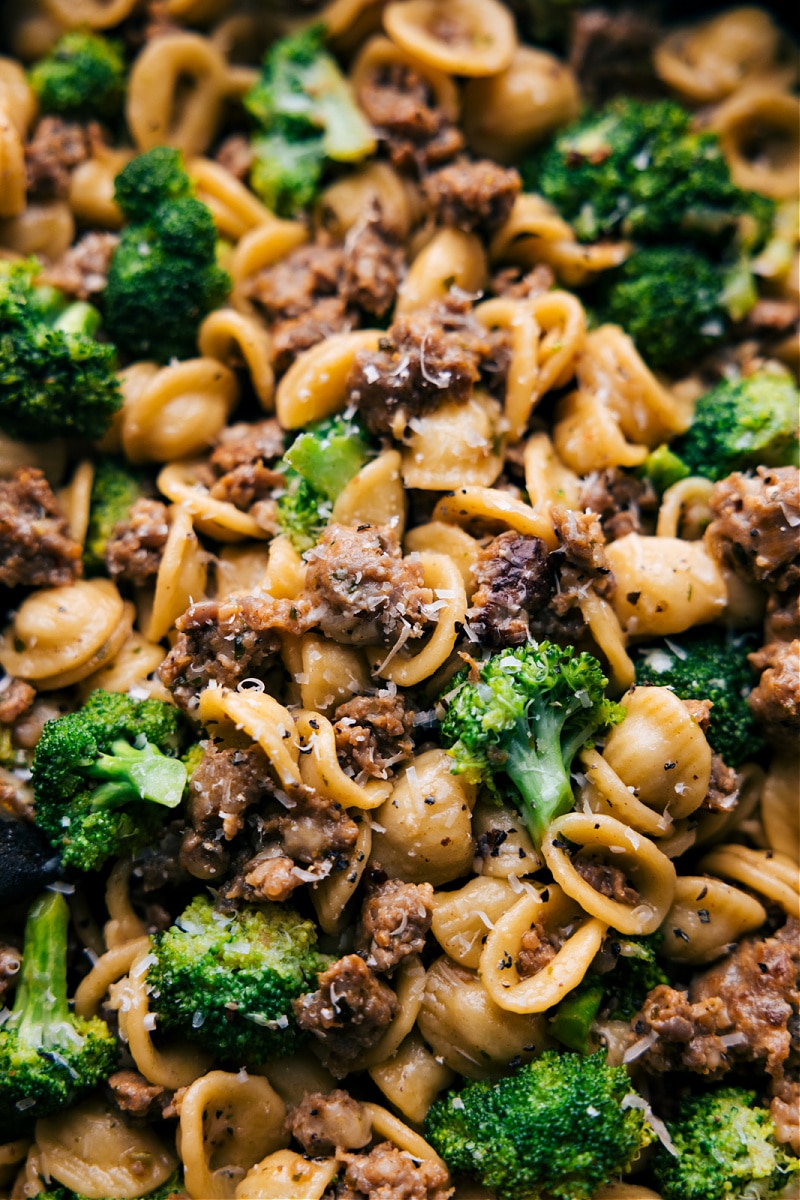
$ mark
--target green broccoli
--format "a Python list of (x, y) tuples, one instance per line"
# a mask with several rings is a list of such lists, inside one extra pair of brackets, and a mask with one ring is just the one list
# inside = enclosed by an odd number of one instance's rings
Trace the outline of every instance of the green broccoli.
[(61, 892), (44, 893), (30, 908), (26, 924), (21, 975), (12, 1010), (0, 1032), (0, 1114), (6, 1123), (5, 1133), (16, 1130), (71, 1103), (75, 1097), (109, 1076), (117, 1064), (117, 1045), (105, 1022), (97, 1018), (83, 1020), (70, 1013), (67, 997), (67, 934), (70, 912)]
[(721, 756), (727, 765), (735, 767), (759, 754), (767, 745), (748, 702), (748, 697), (756, 679), (747, 661), (747, 654), (757, 649), (762, 641), (756, 633), (734, 633), (715, 626), (697, 628), (663, 642), (640, 648), (635, 665), (636, 683), (640, 685), (669, 687), (681, 699), (712, 701), (707, 738), (713, 750)]
[(597, 311), (601, 319), (621, 326), (633, 339), (648, 364), (656, 368), (669, 367), (677, 368), (702, 356), (721, 344), (729, 328), (729, 316), (722, 303), (723, 275), (719, 268), (694, 249), (675, 247), (649, 247), (636, 251), (617, 269), (604, 275), (598, 289)]
[(156, 836), (166, 810), (175, 808), (182, 799), (187, 777), (186, 767), (177, 757), (189, 741), (183, 716), (175, 707), (156, 700), (137, 701), (126, 695), (94, 691), (80, 710), (46, 722), (35, 752), (32, 769), (36, 822), (62, 857), (64, 864), (86, 871), (99, 868), (109, 857), (134, 850)]
[(625, 709), (603, 697), (608, 682), (597, 659), (545, 641), (492, 655), (481, 665), (479, 682), (469, 682), (469, 671), (461, 672), (442, 698), (448, 709), (441, 726), (441, 738), (454, 760), (453, 773), (461, 773), (499, 799), (500, 793), (494, 776), (500, 772), (513, 784), (513, 798), (535, 843), (539, 846), (551, 821), (571, 809), (574, 802), (569, 773), (574, 756), (596, 731), (621, 721)]
[(629, 1021), (640, 1009), (649, 992), (658, 985), (669, 983), (669, 977), (657, 961), (655, 955), (664, 938), (660, 932), (648, 936), (625, 937), (611, 930), (610, 947), (614, 956), (614, 965), (611, 970), (603, 973), (590, 969), (581, 982), (558, 1006), (550, 1024), (551, 1033), (563, 1044), (586, 1055), (590, 1050), (590, 1036), (592, 1024), (599, 1013), (608, 1019)]
[(649, 480), (660, 497), (669, 488), (692, 473), (689, 469), (667, 444), (663, 443), (650, 453), (636, 472), (637, 477)]
[(292, 1000), (315, 986), (317, 974), (329, 961), (316, 953), (316, 929), (312, 921), (303, 920), (286, 904), (267, 904), (241, 909), (229, 915), (216, 911), (209, 896), (197, 895), (172, 927), (156, 936), (153, 949), (155, 961), (147, 973), (152, 1005), (160, 1029), (177, 1031), (212, 1048), (219, 1059), (234, 1064), (262, 1062), (293, 1051), (300, 1038), (292, 1010)]
[[(152, 1191), (138, 1198), (138, 1200), (171, 1200), (174, 1196), (182, 1200), (186, 1195), (180, 1171), (175, 1171), (166, 1182)], [(83, 1195), (72, 1191), (66, 1187), (57, 1185), (37, 1193), (36, 1200), (90, 1200)]]
[(62, 35), (47, 55), (33, 66), (29, 74), (30, 85), (38, 100), (42, 114), (54, 114), (69, 119), (89, 119), (112, 120), (120, 114), (124, 97), (126, 66), (122, 43), (87, 31), (71, 31)]
[(287, 217), (312, 202), (319, 188), (326, 162), (355, 162), (375, 151), (375, 135), (354, 101), (349, 88), (336, 63), (324, 48), (324, 26), (317, 25), (277, 41), (267, 52), (260, 79), (244, 97), (244, 105), (258, 123), (260, 132), (253, 139), (254, 162), (250, 184), (272, 210)]
[(759, 465), (776, 466), (796, 464), (798, 460), (798, 409), (800, 395), (790, 376), (763, 371), (735, 380), (724, 380), (697, 401), (689, 430), (672, 447), (692, 473), (714, 480), (722, 479), (734, 471), (742, 471)]
[(337, 416), (309, 426), (298, 436), (286, 452), (277, 469), (286, 476), (286, 490), (278, 501), (278, 519), (282, 530), (290, 539), (300, 553), (314, 545), (331, 516), (333, 503), (339, 494), (365, 463), (371, 451), (358, 425), (348, 418)]
[(755, 1092), (729, 1086), (700, 1096), (691, 1096), (682, 1101), (680, 1119), (667, 1123), (676, 1154), (661, 1145), (655, 1150), (654, 1171), (665, 1200), (734, 1200), (745, 1197), (761, 1200), (788, 1195), (787, 1186), (800, 1173), (800, 1159), (789, 1156), (776, 1141), (774, 1126), (768, 1110), (757, 1105)]
[(434, 1103), (427, 1116), (425, 1126), (428, 1139), (452, 1170), (477, 1179), (501, 1200), (588, 1200), (603, 1183), (629, 1168), (641, 1149), (653, 1140), (640, 1108), (629, 1101), (639, 1102), (624, 1067), (608, 1067), (603, 1051), (591, 1056), (547, 1050), (537, 1059), (496, 1083), (474, 1082)]
[(100, 313), (87, 303), (68, 305), (62, 294), (52, 287), (37, 287), (34, 280), (40, 266), (34, 261), (0, 265), (0, 423), (5, 433), (14, 438), (37, 441), (60, 436), (78, 435), (91, 438), (100, 438), (123, 401), (116, 374), (116, 354), (113, 345), (99, 343), (94, 337), (100, 323)]
[(83, 562), (87, 575), (105, 572), (105, 553), (107, 544), (117, 523), (126, 520), (135, 501), (143, 495), (143, 475), (122, 462), (111, 459), (104, 459), (97, 463), (92, 484), (88, 528), (84, 546)]
[(669, 242), (675, 239), (725, 245), (737, 232), (757, 246), (768, 237), (774, 214), (774, 204), (766, 198), (743, 192), (731, 182), (730, 171), (715, 134), (691, 130), (691, 115), (673, 101), (640, 102), (629, 98), (617, 98), (558, 133), (549, 147), (522, 166), (525, 185), (547, 197), (573, 226), (580, 241), (623, 236), (643, 241)]
[(210, 209), (191, 194), (192, 188), (178, 151), (159, 146), (131, 161), (115, 179), (115, 197), (128, 222), (112, 257), (104, 296), (106, 327), (121, 349), (130, 356), (165, 362), (174, 357), (187, 358), (196, 352), (196, 330), (203, 317), (223, 302), (231, 287), (230, 277), (216, 263), (216, 232)]

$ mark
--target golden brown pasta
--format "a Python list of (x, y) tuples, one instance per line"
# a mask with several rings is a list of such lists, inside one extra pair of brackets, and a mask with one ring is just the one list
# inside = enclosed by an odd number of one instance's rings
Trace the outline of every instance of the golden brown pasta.
[(618, 584), (612, 602), (623, 628), (632, 635), (670, 635), (713, 620), (720, 616), (726, 605), (727, 593), (724, 580), (717, 565), (710, 555), (704, 542), (688, 542), (678, 539), (662, 537), (653, 538), (631, 533), (608, 546), (607, 555)]
[(129, 78), (126, 108), (127, 122), (140, 152), (161, 144), (174, 145), (188, 157), (203, 154), (213, 139), (221, 117), (227, 82), (227, 70), (224, 58), (210, 40), (190, 32), (170, 32), (149, 42), (136, 58)]
[(175, 459), (189, 458), (205, 450), (220, 432), (238, 398), (239, 390), (235, 375), (229, 368), (213, 358), (202, 357), (183, 361), (158, 369), (152, 364), (137, 364), (121, 373), (121, 386), (124, 398), (121, 422), (121, 434), (124, 451), (131, 463), (168, 462)]
[(675, 961), (696, 964), (708, 963), (725, 954), (730, 944), (759, 928), (766, 920), (766, 910), (756, 899), (744, 892), (709, 876), (679, 876), (676, 883), (675, 897), (664, 924), (664, 939), (660, 953)]
[[(411, 55), (428, 65), (453, 74), (471, 76), (494, 75), (509, 65), (516, 47), (514, 24), (508, 11), (495, 0), (448, 0), (445, 19), (441, 0), (406, 0), (406, 3), (390, 3), (384, 10), (384, 25), (391, 38)], [(439, 28), (444, 17), (445, 25)]]

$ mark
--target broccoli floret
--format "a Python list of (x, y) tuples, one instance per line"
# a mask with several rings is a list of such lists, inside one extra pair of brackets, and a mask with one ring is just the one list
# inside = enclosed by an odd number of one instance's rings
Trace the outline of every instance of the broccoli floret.
[(167, 810), (175, 808), (182, 799), (187, 777), (186, 767), (177, 757), (189, 741), (183, 716), (175, 707), (156, 700), (137, 701), (126, 695), (94, 691), (81, 709), (45, 723), (32, 766), (36, 823), (61, 854), (64, 864), (86, 871), (98, 868), (111, 856), (133, 851), (156, 835)]
[(37, 441), (59, 436), (79, 435), (99, 439), (123, 401), (116, 374), (116, 354), (113, 346), (95, 341), (101, 315), (89, 304), (68, 305), (56, 288), (36, 286), (34, 280), (39, 268), (36, 262), (0, 264), (0, 423), (5, 433), (14, 438)]
[(602, 319), (621, 326), (633, 339), (646, 361), (653, 367), (679, 367), (702, 356), (721, 344), (729, 328), (729, 316), (722, 303), (723, 275), (719, 268), (696, 251), (683, 247), (652, 247), (636, 251), (619, 268), (605, 275), (598, 291), (597, 310)]
[(324, 26), (316, 25), (276, 42), (267, 53), (259, 80), (244, 98), (244, 105), (260, 126), (260, 132), (253, 140), (254, 163), (251, 174), (251, 185), (271, 209), (286, 217), (313, 202), (327, 161), (355, 162), (375, 151), (374, 134), (354, 101), (349, 88), (336, 63), (324, 48)]
[(759, 754), (766, 746), (765, 740), (747, 700), (754, 683), (754, 675), (747, 662), (747, 654), (756, 650), (762, 641), (756, 633), (735, 634), (720, 628), (709, 626), (699, 628), (663, 642), (640, 648), (635, 667), (637, 685), (670, 687), (680, 699), (707, 700), (712, 701), (707, 738), (712, 748), (732, 768)]
[(676, 453), (666, 444), (662, 444), (649, 454), (636, 473), (639, 478), (649, 479), (659, 496), (676, 483), (690, 475), (691, 471)]
[(0, 1031), (0, 1114), (6, 1123), (5, 1133), (54, 1112), (72, 1102), (76, 1096), (96, 1085), (113, 1071), (117, 1060), (117, 1045), (105, 1022), (96, 1017), (86, 1021), (71, 1014), (67, 998), (67, 936), (69, 909), (61, 892), (44, 893), (31, 907), (26, 924), (21, 975), (11, 1013)]
[(784, 1190), (800, 1170), (800, 1159), (790, 1157), (776, 1141), (774, 1125), (767, 1109), (757, 1106), (755, 1092), (731, 1087), (682, 1100), (680, 1120), (667, 1124), (677, 1155), (660, 1146), (656, 1150), (654, 1169), (664, 1200), (735, 1200), (738, 1196), (762, 1200), (788, 1194)]
[(105, 572), (105, 555), (106, 547), (116, 524), (127, 519), (133, 504), (143, 493), (143, 476), (122, 462), (111, 459), (104, 459), (96, 465), (92, 486), (88, 527), (83, 556), (84, 567), (88, 575)]
[(159, 146), (135, 159), (122, 170), (115, 183), (115, 197), (128, 223), (112, 256), (104, 296), (107, 327), (121, 349), (131, 356), (165, 362), (174, 357), (185, 358), (196, 352), (196, 328), (205, 315), (223, 302), (231, 287), (230, 277), (216, 263), (216, 232), (210, 209), (194, 197), (178, 151)]
[(788, 376), (761, 371), (737, 380), (724, 380), (697, 401), (690, 428), (675, 444), (675, 450), (692, 473), (715, 480), (722, 479), (733, 471), (749, 469), (758, 465), (778, 466), (798, 463), (798, 408), (800, 397), (797, 388)]
[(504, 774), (514, 787), (513, 798), (535, 843), (539, 846), (551, 821), (574, 806), (569, 772), (575, 754), (597, 730), (621, 721), (625, 710), (603, 697), (608, 681), (595, 657), (547, 642), (493, 654), (481, 667), (479, 682), (468, 682), (468, 672), (463, 672), (442, 699), (449, 707), (441, 726), (442, 740), (454, 760), (453, 773), (464, 773), (473, 783), (481, 784), (496, 798), (500, 795), (495, 775)]
[(315, 544), (331, 516), (333, 503), (339, 494), (365, 463), (370, 453), (369, 447), (358, 425), (350, 419), (337, 416), (310, 426), (295, 439), (277, 467), (286, 477), (286, 490), (278, 501), (278, 518), (281, 529), (300, 553)]
[(425, 1120), (427, 1137), (452, 1170), (476, 1178), (501, 1200), (587, 1200), (608, 1179), (626, 1170), (641, 1150), (652, 1139), (641, 1110), (625, 1102), (634, 1095), (625, 1067), (608, 1067), (603, 1052), (590, 1056), (549, 1050), (496, 1084), (474, 1082), (434, 1103)]
[(522, 167), (525, 185), (547, 197), (570, 223), (581, 241), (623, 236), (649, 241), (689, 240), (721, 244), (747, 226), (747, 237), (759, 245), (768, 236), (775, 205), (762, 197), (755, 198), (734, 185), (716, 134), (690, 130), (691, 115), (672, 101), (639, 102), (628, 98), (616, 98), (597, 113), (591, 113), (558, 134), (550, 146)]
[(29, 74), (30, 85), (38, 99), (40, 111), (45, 114), (55, 114), (68, 119), (89, 119), (111, 120), (120, 113), (124, 95), (126, 66), (122, 43), (87, 31), (72, 31), (61, 36), (46, 57), (35, 63)]
[[(180, 1171), (175, 1171), (164, 1184), (152, 1191), (139, 1197), (138, 1200), (170, 1200), (174, 1197), (183, 1200), (186, 1194)], [(63, 1186), (56, 1186), (37, 1194), (36, 1200), (88, 1200), (90, 1199)]]
[(300, 1036), (292, 1013), (292, 1000), (315, 986), (317, 974), (330, 961), (316, 953), (316, 930), (313, 922), (302, 919), (285, 904), (264, 904), (227, 915), (216, 910), (208, 896), (197, 896), (173, 926), (156, 937), (153, 949), (155, 960), (147, 975), (159, 1028), (179, 1032), (212, 1048), (219, 1058), (237, 1066), (247, 1062), (262, 1062), (294, 1051)]
[(656, 954), (664, 936), (659, 932), (649, 936), (625, 937), (611, 931), (611, 949), (615, 956), (614, 965), (610, 971), (602, 973), (589, 969), (581, 982), (559, 1005), (550, 1024), (552, 1034), (565, 1045), (584, 1054), (589, 1053), (592, 1023), (600, 1012), (608, 1019), (629, 1021), (640, 1009), (650, 991), (658, 985), (669, 983), (669, 977), (657, 961)]

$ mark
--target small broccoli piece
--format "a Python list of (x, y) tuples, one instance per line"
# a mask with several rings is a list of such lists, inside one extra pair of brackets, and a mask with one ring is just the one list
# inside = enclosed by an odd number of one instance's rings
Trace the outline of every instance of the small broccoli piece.
[(468, 682), (468, 672), (462, 672), (443, 699), (449, 708), (441, 726), (441, 738), (454, 760), (453, 773), (461, 773), (499, 798), (495, 775), (504, 774), (515, 788), (513, 798), (535, 843), (539, 846), (551, 821), (570, 810), (574, 802), (569, 775), (573, 757), (596, 731), (621, 721), (625, 710), (603, 696), (608, 682), (598, 661), (590, 655), (544, 642), (494, 654), (481, 666), (479, 682)]
[(32, 768), (36, 823), (61, 854), (64, 864), (86, 871), (98, 868), (110, 857), (137, 849), (158, 833), (165, 811), (176, 807), (182, 799), (188, 772), (178, 756), (188, 741), (183, 715), (171, 705), (154, 700), (137, 701), (126, 695), (94, 691), (81, 709), (46, 723), (36, 749)]
[(143, 476), (122, 462), (111, 459), (103, 459), (96, 465), (90, 500), (89, 523), (84, 548), (83, 562), (87, 575), (105, 572), (105, 553), (107, 544), (117, 523), (127, 519), (133, 504), (143, 493)]
[(695, 629), (663, 642), (641, 648), (635, 664), (636, 684), (669, 687), (680, 699), (707, 700), (712, 701), (707, 738), (713, 750), (721, 756), (727, 765), (735, 767), (759, 754), (767, 744), (748, 704), (748, 696), (754, 684), (754, 675), (747, 662), (747, 654), (756, 650), (762, 641), (756, 633), (735, 634), (720, 628), (709, 626)]
[(474, 1082), (434, 1103), (425, 1120), (427, 1138), (452, 1170), (477, 1179), (501, 1200), (587, 1200), (604, 1182), (626, 1170), (652, 1138), (640, 1110), (628, 1103), (635, 1095), (624, 1067), (608, 1067), (603, 1052), (590, 1056), (550, 1050), (496, 1083)]
[(117, 1061), (117, 1043), (104, 1021), (97, 1018), (83, 1020), (70, 1013), (67, 997), (67, 932), (70, 912), (62, 894), (54, 892), (42, 895), (30, 908), (25, 931), (22, 971), (11, 1014), (0, 1031), (0, 1113), (10, 1131), (56, 1111), (112, 1073)]
[(244, 97), (244, 105), (258, 123), (261, 133), (253, 139), (254, 162), (250, 184), (271, 209), (286, 217), (313, 202), (327, 161), (355, 162), (375, 151), (375, 135), (354, 101), (349, 88), (336, 63), (324, 48), (324, 27), (318, 24), (276, 42), (267, 53), (258, 82)]
[(582, 241), (623, 236), (649, 241), (691, 240), (700, 243), (725, 244), (746, 225), (748, 238), (759, 244), (768, 236), (775, 204), (742, 191), (732, 183), (729, 168), (715, 134), (690, 130), (691, 115), (672, 101), (639, 102), (629, 98), (617, 98), (558, 133), (551, 145), (523, 166), (523, 178), (527, 188), (540, 192), (557, 207)]
[(29, 80), (43, 114), (54, 114), (69, 119), (89, 119), (112, 120), (120, 113), (124, 96), (126, 67), (122, 43), (87, 31), (71, 31), (60, 37), (46, 57), (38, 61), (29, 72)]
[(99, 439), (123, 402), (116, 374), (116, 355), (114, 347), (94, 340), (100, 319), (98, 311), (86, 303), (68, 305), (56, 288), (36, 286), (34, 281), (39, 268), (36, 262), (0, 264), (0, 423), (5, 433), (14, 438), (37, 441), (59, 436), (77, 435)]
[(203, 316), (222, 303), (231, 288), (230, 276), (216, 264), (216, 230), (209, 208), (194, 197), (178, 151), (159, 146), (128, 163), (115, 181), (115, 197), (128, 222), (112, 257), (104, 294), (106, 326), (122, 350), (132, 357), (144, 357), (165, 363), (172, 357), (185, 358), (196, 352), (196, 329)]
[(636, 251), (617, 269), (605, 275), (598, 290), (597, 310), (602, 319), (621, 326), (633, 339), (646, 361), (653, 367), (679, 367), (709, 352), (721, 343), (729, 328), (728, 314), (722, 304), (723, 276), (718, 268), (696, 251), (683, 247), (651, 247)]
[(667, 1124), (677, 1155), (659, 1145), (655, 1153), (654, 1170), (665, 1200), (733, 1200), (737, 1197), (751, 1197), (755, 1200), (765, 1200), (787, 1194), (786, 1187), (800, 1173), (800, 1159), (790, 1157), (776, 1141), (774, 1125), (767, 1109), (757, 1106), (755, 1093), (746, 1089), (730, 1087), (682, 1100), (680, 1120)]
[(317, 974), (330, 961), (316, 953), (316, 930), (313, 922), (302, 919), (286, 904), (268, 904), (241, 909), (229, 915), (216, 911), (210, 898), (198, 895), (171, 928), (156, 936), (153, 951), (156, 960), (147, 973), (159, 1028), (179, 1032), (212, 1048), (221, 1060), (238, 1065), (247, 1062), (262, 1062), (294, 1051), (300, 1037), (292, 1010), (292, 1000), (315, 986)]
[(690, 475), (691, 471), (678, 455), (666, 444), (662, 444), (650, 453), (636, 473), (638, 477), (649, 479), (659, 496), (676, 483)]
[(286, 490), (278, 501), (278, 518), (281, 528), (298, 551), (302, 552), (314, 545), (331, 517), (333, 502), (368, 459), (370, 450), (361, 430), (353, 420), (337, 416), (309, 426), (298, 436), (286, 452), (278, 468), (286, 477)]
[(777, 466), (796, 464), (798, 460), (798, 408), (800, 393), (789, 376), (762, 371), (736, 380), (724, 380), (697, 401), (690, 429), (675, 443), (674, 448), (691, 472), (715, 480), (721, 479), (735, 471), (747, 470), (758, 465)]
[(669, 977), (657, 961), (656, 955), (664, 936), (659, 932), (652, 935), (628, 938), (611, 931), (611, 948), (615, 955), (614, 965), (610, 971), (602, 973), (589, 969), (581, 982), (559, 1005), (550, 1024), (551, 1033), (563, 1044), (584, 1054), (589, 1053), (592, 1023), (600, 1012), (607, 1019), (629, 1021), (640, 1009), (650, 991), (658, 985), (669, 983)]
[[(139, 1200), (171, 1200), (174, 1196), (178, 1200), (183, 1200), (186, 1194), (180, 1171), (176, 1171), (164, 1184), (152, 1191), (136, 1199)], [(65, 1187), (59, 1185), (37, 1194), (36, 1200), (88, 1200), (90, 1199)]]

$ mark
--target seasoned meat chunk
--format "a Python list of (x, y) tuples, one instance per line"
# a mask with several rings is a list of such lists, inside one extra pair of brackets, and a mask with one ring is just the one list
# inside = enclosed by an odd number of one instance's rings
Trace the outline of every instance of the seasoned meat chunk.
[(528, 299), (544, 293), (551, 289), (555, 281), (555, 277), (550, 267), (545, 264), (538, 264), (531, 270), (526, 272), (523, 268), (511, 266), (502, 268), (492, 276), (491, 290), (495, 295), (518, 299)]
[(607, 864), (594, 861), (578, 854), (573, 861), (573, 865), (580, 876), (598, 893), (619, 903), (636, 906), (641, 900), (640, 894), (621, 869)]
[(271, 328), (274, 368), (279, 373), (284, 372), (298, 356), (306, 350), (338, 333), (350, 330), (357, 324), (355, 315), (348, 307), (343, 294), (321, 298), (299, 316), (276, 322)]
[(81, 546), (71, 537), (68, 524), (42, 471), (36, 468), (21, 467), (10, 481), (0, 481), (0, 584), (9, 587), (23, 586), (27, 587), (54, 586), (72, 583), (82, 573)]
[(342, 1089), (335, 1089), (328, 1093), (305, 1093), (299, 1105), (290, 1108), (284, 1127), (286, 1132), (300, 1143), (305, 1154), (312, 1157), (332, 1154), (337, 1150), (359, 1149), (367, 1144), (371, 1137), (371, 1120), (363, 1106)]
[(719, 559), (747, 580), (781, 591), (796, 588), (800, 582), (800, 542), (796, 533), (800, 520), (800, 471), (794, 466), (778, 468), (758, 467), (754, 476), (735, 473), (714, 484), (709, 504), (714, 517), (706, 532), (712, 550)]
[(337, 751), (341, 764), (359, 779), (374, 778), (388, 779), (392, 768), (410, 757), (414, 748), (410, 734), (412, 726), (412, 716), (406, 708), (401, 695), (386, 692), (375, 695), (360, 695), (338, 706), (334, 713), (334, 726)]
[(403, 558), (396, 533), (392, 528), (366, 525), (353, 528), (331, 523), (324, 531), (319, 544), (304, 555), (308, 563), (305, 596), (311, 607), (311, 618), (326, 636), (343, 643), (393, 645), (400, 636), (416, 638), (424, 633), (430, 619), (426, 609), (433, 599), (431, 591), (424, 587), (422, 568), (418, 561)]
[(654, 515), (658, 506), (657, 496), (649, 480), (640, 480), (616, 467), (589, 474), (582, 482), (580, 496), (581, 507), (596, 514), (599, 519), (607, 542), (613, 541), (631, 532), (644, 533), (645, 529), (642, 518)]
[(243, 463), (227, 472), (212, 484), (209, 491), (211, 497), (233, 505), (241, 511), (246, 512), (268, 533), (277, 534), (279, 530), (275, 495), (285, 490), (286, 480), (284, 475), (266, 466), (262, 460), (249, 463)]
[(169, 533), (168, 508), (163, 502), (141, 496), (132, 505), (127, 519), (116, 525), (106, 545), (105, 560), (108, 571), (113, 579), (122, 579), (137, 586), (143, 586), (150, 578), (158, 573)]
[(301, 604), (273, 600), (269, 597), (240, 596), (226, 601), (204, 601), (194, 604), (175, 622), (179, 637), (159, 669), (161, 680), (173, 693), (176, 703), (187, 711), (196, 707), (199, 692), (212, 681), (218, 685), (235, 688), (241, 680), (251, 677), (261, 678), (273, 664), (280, 649), (279, 630), (302, 632)]
[(554, 959), (564, 942), (565, 937), (560, 930), (550, 931), (541, 923), (536, 923), (534, 927), (524, 932), (521, 939), (517, 963), (518, 972), (521, 978), (526, 978), (536, 974), (543, 969)]
[(394, 1016), (397, 1004), (395, 993), (372, 972), (357, 954), (349, 954), (335, 962), (319, 976), (317, 991), (302, 996), (294, 1001), (294, 1011), (299, 1027), (311, 1033), (320, 1042), (326, 1064), (335, 1076), (340, 1077), (357, 1065), (361, 1056), (377, 1043)]
[(187, 814), (194, 830), (203, 835), (214, 834), (219, 831), (228, 842), (240, 832), (244, 824), (244, 814), (266, 796), (272, 796), (273, 788), (268, 759), (260, 747), (218, 749), (210, 740), (204, 744), (203, 758), (191, 775), (187, 804)]
[(34, 129), (30, 140), (25, 147), (27, 191), (38, 200), (64, 199), (69, 194), (70, 172), (89, 156), (89, 145), (86, 132), (81, 124), (67, 122), (56, 116), (46, 116), (40, 120)]
[(583, 586), (588, 580), (600, 595), (609, 596), (613, 593), (614, 580), (605, 551), (606, 540), (600, 522), (592, 512), (581, 513), (562, 506), (554, 506), (552, 510), (553, 522), (561, 544), (564, 560), (577, 574), (578, 585)]
[(641, 1038), (654, 1033), (657, 1038), (636, 1060), (648, 1072), (659, 1073), (681, 1069), (708, 1076), (719, 1077), (730, 1069), (732, 1052), (721, 1039), (732, 1031), (733, 1024), (722, 998), (712, 994), (690, 1002), (687, 992), (659, 984), (648, 995), (641, 1011), (633, 1018), (632, 1028)]
[(310, 787), (304, 786), (287, 790), (279, 812), (262, 823), (262, 836), (276, 835), (283, 852), (296, 862), (312, 864), (347, 850), (355, 843), (359, 830), (345, 809)]
[(83, 301), (90, 300), (104, 290), (111, 258), (119, 239), (115, 233), (93, 231), (86, 234), (74, 245), (69, 248), (56, 262), (41, 274), (41, 281), (59, 289), (67, 295)]
[(367, 213), (366, 217), (351, 229), (345, 242), (344, 296), (347, 302), (371, 316), (382, 318), (394, 303), (404, 259), (402, 250), (384, 227), (379, 206), (375, 204)]
[(278, 421), (272, 417), (262, 421), (253, 423), (236, 423), (225, 428), (220, 435), (210, 457), (210, 465), (223, 476), (241, 466), (248, 466), (260, 461), (267, 462), (281, 457), (284, 450), (286, 436)]
[(789, 642), (800, 638), (800, 588), (781, 593), (773, 593), (768, 597), (764, 629), (764, 641), (767, 645), (773, 642)]
[(775, 936), (764, 939), (749, 938), (741, 941), (730, 956), (693, 979), (690, 990), (691, 1000), (696, 1004), (717, 1002), (723, 1004), (736, 1031), (745, 1035), (747, 1040), (731, 1049), (737, 1060), (759, 1063), (771, 1075), (780, 1078), (792, 1044), (792, 1024), (796, 1022), (800, 996), (798, 988), (798, 973), (800, 969), (800, 921), (790, 917)]
[(757, 687), (750, 693), (749, 703), (758, 720), (763, 723), (770, 741), (791, 751), (796, 749), (800, 732), (800, 639), (789, 642), (774, 642), (747, 657), (749, 662), (762, 673)]
[(392, 162), (399, 170), (416, 173), (448, 161), (462, 150), (464, 143), (463, 135), (438, 106), (432, 89), (425, 79), (410, 66), (392, 62), (378, 68), (358, 87), (357, 98), (359, 105), (378, 132)]
[(243, 869), (224, 890), (224, 899), (229, 900), (243, 899), (248, 902), (255, 903), (266, 901), (284, 903), (294, 890), (306, 881), (297, 871), (295, 861), (280, 852), (279, 847), (273, 846), (261, 852), (246, 864)]
[(530, 633), (529, 613), (548, 604), (553, 594), (554, 580), (548, 564), (547, 548), (542, 539), (507, 531), (494, 538), (480, 550), (474, 570), (477, 588), (472, 598), (472, 606), (467, 614), (471, 628), (482, 645), (499, 648), (521, 645), (527, 641)]
[(742, 777), (733, 769), (727, 766), (719, 754), (712, 754), (711, 765), (711, 773), (708, 791), (701, 807), (704, 811), (719, 812), (731, 812), (736, 806), (739, 799)]
[(445, 1168), (432, 1160), (418, 1160), (387, 1141), (378, 1144), (366, 1155), (343, 1155), (343, 1161), (347, 1164), (343, 1181), (358, 1196), (364, 1195), (371, 1200), (449, 1200), (455, 1190), (449, 1186), (449, 1177)]
[(254, 153), (249, 138), (239, 134), (234, 134), (224, 139), (214, 155), (215, 159), (238, 180), (243, 181), (247, 180), (254, 161)]
[(355, 939), (356, 949), (364, 953), (367, 965), (379, 973), (391, 973), (407, 955), (422, 952), (433, 913), (433, 887), (427, 883), (418, 885), (404, 883), (396, 878), (370, 884), (362, 909)]
[(0, 682), (0, 725), (11, 726), (30, 709), (36, 697), (36, 690), (29, 682), (13, 677), (5, 676)]
[(490, 235), (508, 219), (521, 186), (520, 174), (513, 168), (505, 168), (489, 160), (472, 161), (461, 159), (427, 175), (423, 180), (422, 189), (428, 210), (436, 223), (478, 233), (484, 236)]
[(470, 397), (483, 358), (491, 357), (492, 347), (486, 331), (471, 317), (469, 301), (451, 294), (444, 301), (424, 306), (397, 318), (375, 351), (359, 350), (347, 381), (347, 388), (369, 430), (377, 435), (388, 434), (400, 437), (409, 418), (435, 408), (442, 402), (465, 401)]
[(576, 11), (573, 16), (568, 61), (579, 82), (583, 95), (594, 104), (601, 104), (612, 96), (624, 93), (642, 98), (650, 98), (658, 94), (658, 80), (652, 68), (652, 52), (662, 35), (662, 29), (650, 13), (627, 7), (616, 12), (601, 8), (590, 8), (584, 11)]
[(770, 1114), (775, 1125), (775, 1136), (777, 1141), (788, 1145), (795, 1154), (800, 1154), (800, 1081), (796, 1078), (784, 1078), (774, 1084), (774, 1094), (770, 1104)]
[(134, 1070), (121, 1070), (112, 1074), (107, 1081), (115, 1104), (120, 1111), (132, 1117), (152, 1119), (163, 1115), (165, 1109), (171, 1105), (173, 1095), (162, 1086), (149, 1083), (143, 1075)]

